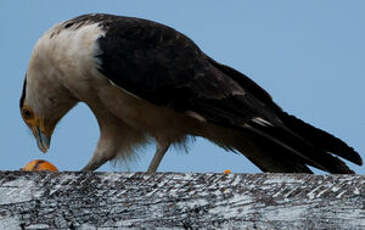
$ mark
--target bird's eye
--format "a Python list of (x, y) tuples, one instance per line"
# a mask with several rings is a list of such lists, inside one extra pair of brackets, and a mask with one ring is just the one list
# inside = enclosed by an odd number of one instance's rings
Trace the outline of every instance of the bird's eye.
[(23, 109), (23, 115), (24, 119), (31, 119), (33, 117), (33, 113), (28, 109)]

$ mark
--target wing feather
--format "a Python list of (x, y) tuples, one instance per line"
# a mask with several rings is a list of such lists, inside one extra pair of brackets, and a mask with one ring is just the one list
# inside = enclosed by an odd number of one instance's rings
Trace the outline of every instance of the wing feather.
[[(229, 67), (218, 63), (206, 55), (186, 36), (169, 27), (153, 22), (141, 19), (111, 16), (101, 24), (105, 31), (105, 35), (97, 40), (102, 53), (97, 56), (100, 61), (99, 71), (114, 84), (135, 95), (153, 104), (168, 107), (179, 112), (185, 112), (189, 111), (200, 115), (209, 122), (236, 129), (244, 129), (254, 131), (257, 136), (284, 148), (286, 153), (292, 152), (291, 159), (296, 162), (298, 171), (311, 172), (304, 164), (308, 164), (332, 172), (341, 172), (348, 173), (352, 172), (343, 162), (327, 153), (328, 150), (334, 150), (326, 145), (313, 142), (313, 136), (305, 133), (301, 137), (300, 129), (295, 126), (303, 127), (308, 134), (312, 129), (289, 117), (273, 101), (270, 95), (245, 75)], [(355, 163), (359, 163), (361, 159), (358, 154), (341, 141), (339, 145), (349, 152), (349, 157), (339, 154), (349, 160), (355, 159)], [(335, 143), (339, 143), (332, 135), (321, 131), (321, 135)], [(252, 160), (258, 165), (259, 160)], [(284, 123), (289, 121), (289, 127)], [(329, 161), (331, 166), (326, 165)]]

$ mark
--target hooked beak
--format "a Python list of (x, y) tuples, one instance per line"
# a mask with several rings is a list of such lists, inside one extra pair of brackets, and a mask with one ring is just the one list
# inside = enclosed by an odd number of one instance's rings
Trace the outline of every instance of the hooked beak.
[(43, 153), (46, 153), (48, 151), (50, 144), (50, 142), (51, 138), (41, 131), (39, 127), (35, 127), (33, 130), (35, 138), (36, 138), (38, 147)]

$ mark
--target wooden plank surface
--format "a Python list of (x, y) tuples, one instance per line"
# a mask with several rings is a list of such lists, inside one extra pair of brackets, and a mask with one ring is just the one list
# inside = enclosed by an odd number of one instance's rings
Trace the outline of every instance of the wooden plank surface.
[(57, 173), (37, 172), (3, 171), (0, 175), (0, 229), (122, 229), (127, 228), (142, 229), (308, 229), (365, 229), (365, 175), (317, 175), (295, 174), (199, 174), (165, 173), (152, 174), (138, 173), (96, 173), (66, 172)]

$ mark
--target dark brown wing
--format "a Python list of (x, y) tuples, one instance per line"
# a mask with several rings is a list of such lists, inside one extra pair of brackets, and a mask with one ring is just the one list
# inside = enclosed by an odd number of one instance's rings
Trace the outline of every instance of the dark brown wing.
[[(332, 152), (356, 163), (361, 164), (361, 159), (357, 153), (340, 140), (325, 132), (315, 128), (283, 112), (272, 100), (269, 94), (246, 76), (231, 68), (217, 63), (203, 53), (189, 38), (169, 27), (153, 22), (141, 19), (114, 16), (110, 15), (94, 15), (92, 21), (98, 21), (105, 31), (105, 36), (98, 39), (98, 43), (103, 53), (97, 56), (102, 63), (99, 67), (99, 71), (118, 86), (156, 105), (168, 107), (178, 112), (193, 111), (200, 114), (210, 122), (235, 129), (243, 129), (250, 131), (267, 146), (265, 154), (275, 155), (274, 160), (286, 162), (285, 172), (308, 172), (305, 163), (333, 173), (353, 173), (341, 160), (328, 153)], [(260, 167), (260, 158), (253, 161)], [(272, 171), (269, 167), (265, 171)], [(323, 139), (327, 143), (321, 143)], [(291, 166), (300, 165), (304, 167)]]

